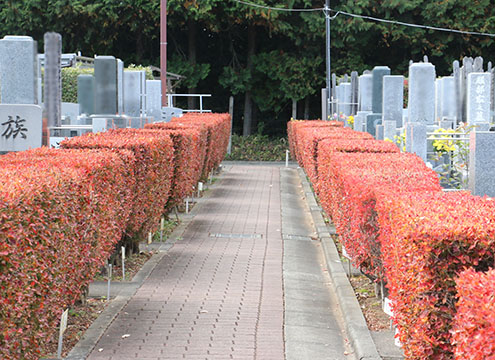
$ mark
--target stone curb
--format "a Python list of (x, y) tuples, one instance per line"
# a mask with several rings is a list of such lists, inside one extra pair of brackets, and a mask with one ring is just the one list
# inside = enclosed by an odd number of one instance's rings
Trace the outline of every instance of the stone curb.
[(97, 343), (106, 330), (152, 272), (161, 260), (166, 254), (168, 250), (172, 248), (176, 241), (180, 240), (186, 229), (206, 199), (210, 197), (214, 190), (213, 185), (208, 185), (208, 191), (205, 191), (202, 198), (196, 199), (197, 203), (188, 214), (179, 215), (181, 222), (170, 236), (171, 241), (164, 242), (157, 247), (153, 245), (151, 248), (158, 251), (145, 263), (141, 269), (126, 286), (123, 287), (118, 296), (113, 299), (105, 309), (85, 332), (83, 336), (64, 359), (67, 360), (82, 360), (86, 359), (95, 347)]
[(299, 168), (298, 171), (300, 177), (316, 230), (321, 241), (329, 273), (331, 277), (333, 289), (337, 295), (339, 304), (343, 314), (346, 330), (350, 339), (352, 347), (356, 354), (358, 360), (377, 360), (382, 359), (378, 353), (376, 346), (372, 338), (359, 304), (346, 274), (336, 247), (331, 235), (335, 234), (335, 228), (328, 226), (324, 221), (314, 195), (303, 169)]

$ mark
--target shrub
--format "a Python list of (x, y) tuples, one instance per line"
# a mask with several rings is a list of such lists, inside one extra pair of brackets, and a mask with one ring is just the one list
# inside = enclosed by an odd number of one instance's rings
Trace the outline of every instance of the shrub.
[(200, 158), (199, 149), (199, 132), (195, 129), (167, 129), (165, 123), (161, 123), (153, 127), (154, 124), (147, 124), (145, 130), (135, 130), (136, 132), (151, 133), (153, 136), (162, 134), (172, 139), (174, 148), (174, 167), (172, 177), (170, 194), (166, 208), (171, 209), (183, 201), (193, 190), (195, 185), (199, 181), (198, 172), (199, 164), (193, 164)]
[(321, 154), (319, 160), (321, 165), (320, 182), (320, 198), (323, 208), (332, 218), (342, 242), (350, 256), (354, 265), (370, 275), (381, 279), (383, 275), (381, 249), (378, 239), (379, 230), (375, 205), (379, 198), (391, 194), (395, 196), (404, 196), (409, 192), (437, 191), (441, 190), (436, 172), (426, 167), (422, 159), (412, 154), (390, 153), (349, 153), (329, 152)]
[(232, 149), (231, 154), (226, 157), (227, 160), (240, 161), (285, 161), (287, 146), (287, 138), (271, 138), (266, 135), (260, 135), (242, 136), (234, 134), (232, 137)]
[(193, 113), (189, 113), (180, 118), (173, 118), (171, 123), (176, 124), (184, 124), (198, 126), (206, 126), (208, 135), (207, 146), (207, 153), (205, 161), (206, 165), (203, 170), (202, 179), (206, 179), (209, 173), (218, 167), (226, 155), (231, 129), (231, 122), (229, 114), (201, 113), (203, 114)]
[(130, 246), (137, 248), (137, 244), (146, 233), (155, 230), (167, 204), (173, 172), (173, 143), (170, 137), (132, 129), (119, 129), (95, 134), (91, 133), (83, 136), (69, 139), (62, 142), (60, 147), (67, 148), (112, 149), (118, 152), (123, 149), (132, 151), (136, 159), (134, 169), (135, 179), (133, 208), (127, 226), (126, 233)]
[[(39, 346), (55, 329), (63, 310), (74, 303), (102, 265), (122, 235), (122, 225), (130, 210), (129, 200), (130, 192), (128, 185), (133, 183), (133, 174), (121, 158), (112, 152), (72, 151), (52, 150), (44, 148), (0, 157), (0, 174), (3, 180), (0, 186), (0, 303), (0, 357), (4, 359), (39, 359)], [(128, 154), (128, 164), (132, 161), (132, 154)]]
[(473, 267), (479, 271), (485, 271), (494, 264), (495, 224), (493, 217), (495, 210), (495, 202), (489, 198), (474, 197), (468, 193), (437, 193), (421, 194), (410, 193), (405, 196), (393, 196), (383, 197), (377, 203), (383, 259), (396, 322), (405, 354), (408, 359), (452, 359), (454, 350), (451, 344), (451, 332), (455, 311), (456, 285), (455, 280), (461, 271), (468, 267)]
[(457, 310), (452, 331), (452, 344), (454, 345), (455, 357), (459, 359), (480, 360), (491, 360), (495, 359), (495, 275), (495, 270), (491, 270), (485, 273), (476, 272), (473, 268), (461, 273), (459, 277), (456, 281), (458, 302), (457, 303)]
[(287, 123), (287, 130), (289, 143), (289, 147), (290, 153), (292, 158), (300, 163), (299, 154), (300, 149), (297, 141), (298, 139), (298, 134), (301, 128), (316, 127), (344, 127), (344, 122), (333, 121), (311, 120), (292, 120)]
[(321, 140), (328, 139), (369, 140), (373, 140), (373, 137), (369, 133), (359, 132), (353, 130), (349, 128), (325, 127), (311, 127), (300, 129), (297, 136), (297, 140), (299, 148), (299, 153), (300, 163), (305, 170), (310, 180), (314, 184), (318, 183), (317, 163), (318, 147)]

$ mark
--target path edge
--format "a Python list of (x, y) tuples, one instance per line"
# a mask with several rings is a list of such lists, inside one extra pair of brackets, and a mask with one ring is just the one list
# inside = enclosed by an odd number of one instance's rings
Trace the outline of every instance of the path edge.
[(329, 273), (332, 280), (331, 285), (338, 298), (339, 306), (343, 314), (346, 330), (351, 342), (351, 345), (356, 354), (357, 359), (362, 360), (378, 360), (382, 359), (378, 352), (361, 310), (361, 309), (343, 266), (336, 246), (331, 236), (336, 230), (326, 224), (320, 211), (322, 211), (317, 202), (313, 191), (302, 168), (298, 168), (298, 172), (304, 191), (305, 195), (316, 230), (321, 243)]

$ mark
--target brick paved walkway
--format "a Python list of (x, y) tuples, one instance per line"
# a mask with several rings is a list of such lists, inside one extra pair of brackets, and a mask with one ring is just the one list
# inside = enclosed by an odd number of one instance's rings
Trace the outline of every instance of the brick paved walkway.
[(180, 240), (167, 254), (107, 330), (94, 349), (89, 359), (252, 359), (284, 359), (284, 305), (282, 271), (283, 246), (281, 234), (281, 209), (279, 168), (262, 166), (235, 166), (226, 173), (208, 201), (204, 203)]

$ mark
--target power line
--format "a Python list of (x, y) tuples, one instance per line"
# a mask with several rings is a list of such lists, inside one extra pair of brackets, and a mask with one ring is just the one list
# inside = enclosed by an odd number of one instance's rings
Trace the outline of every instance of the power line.
[(336, 14), (330, 17), (325, 8), (298, 9), (280, 8), (261, 5), (241, 0), (233, 0), (235, 2), (249, 6), (260, 8), (268, 10), (291, 12), (312, 12), (323, 11), (330, 20), (333, 20), (340, 15), (372, 21), (392, 24), (416, 28), (454, 33), (458, 34), (482, 36), (495, 37), (495, 33), (489, 33), (459, 30), (425, 25), (415, 24), (392, 20), (378, 18), (370, 16), (354, 14), (348, 12), (331, 9), (328, 10)]
[(335, 12), (335, 15), (331, 16), (327, 14), (325, 15), (331, 19), (329, 20), (334, 20), (337, 16), (341, 14), (350, 17), (363, 19), (377, 22), (381, 22), (410, 27), (419, 28), (438, 31), (448, 32), (460, 34), (473, 35), (482, 36), (495, 37), (495, 34), (491, 33), (475, 32), (471, 31), (467, 31), (430, 26), (424, 25), (414, 24), (391, 20), (378, 18), (364, 15), (353, 14), (347, 12), (330, 9), (330, 11)]
[(323, 8), (300, 9), (297, 9), (281, 8), (266, 6), (248, 2), (240, 0), (232, 0), (242, 4), (249, 6), (260, 8), (268, 10), (280, 11), (291, 12), (311, 12), (322, 11), (325, 9)]

